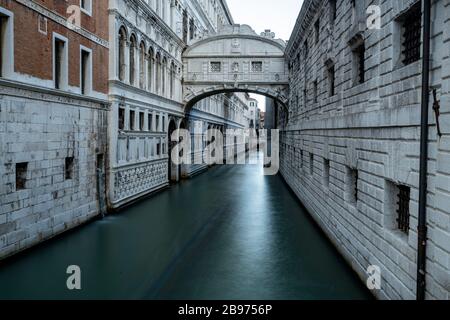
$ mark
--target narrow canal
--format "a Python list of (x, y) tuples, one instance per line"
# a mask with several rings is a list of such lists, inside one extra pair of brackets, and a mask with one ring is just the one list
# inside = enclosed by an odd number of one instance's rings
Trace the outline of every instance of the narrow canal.
[[(314, 224), (279, 176), (264, 177), (260, 166), (223, 166), (216, 167), (201, 175), (174, 186), (116, 214), (86, 225), (0, 263), (0, 299), (200, 299), (371, 299), (370, 295), (360, 281)], [(68, 265), (80, 265), (82, 291), (69, 291), (66, 286)]]

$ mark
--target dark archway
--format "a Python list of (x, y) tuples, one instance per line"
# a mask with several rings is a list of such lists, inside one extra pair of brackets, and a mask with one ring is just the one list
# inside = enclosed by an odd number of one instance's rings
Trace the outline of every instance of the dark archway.
[(261, 95), (274, 100), (277, 102), (277, 106), (281, 107), (288, 115), (288, 100), (277, 92), (266, 90), (262, 88), (258, 89), (251, 89), (229, 88), (225, 88), (210, 88), (203, 90), (201, 94), (189, 96), (189, 99), (185, 103), (185, 113), (189, 114), (194, 105), (204, 99), (212, 96), (221, 94), (226, 93), (238, 93), (236, 92), (251, 93)]

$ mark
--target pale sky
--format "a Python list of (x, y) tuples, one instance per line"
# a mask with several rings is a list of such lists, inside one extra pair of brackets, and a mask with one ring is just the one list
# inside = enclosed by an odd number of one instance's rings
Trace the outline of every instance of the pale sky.
[[(258, 35), (266, 29), (269, 29), (275, 32), (275, 38), (279, 38), (287, 41), (290, 37), (304, 0), (227, 0), (228, 6), (229, 7), (235, 23), (242, 24), (249, 24)], [(266, 111), (266, 101), (264, 96), (251, 94), (252, 97), (258, 100), (260, 109)]]

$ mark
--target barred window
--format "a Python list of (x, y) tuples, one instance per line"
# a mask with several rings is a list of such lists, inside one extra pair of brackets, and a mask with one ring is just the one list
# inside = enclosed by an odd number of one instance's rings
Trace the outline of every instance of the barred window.
[(398, 187), (398, 199), (397, 206), (398, 204), (397, 215), (397, 219), (398, 229), (407, 234), (409, 233), (410, 210), (409, 208), (410, 202), (410, 187), (406, 186), (400, 185)]
[(251, 64), (252, 68), (252, 72), (262, 72), (263, 70), (263, 63), (261, 62), (252, 62)]
[(211, 72), (212, 72), (216, 73), (221, 72), (221, 62), (211, 62), (210, 64), (210, 68)]
[(404, 65), (408, 65), (417, 61), (420, 60), (421, 34), (422, 15), (421, 8), (421, 1), (420, 1), (407, 11), (402, 19), (402, 61)]

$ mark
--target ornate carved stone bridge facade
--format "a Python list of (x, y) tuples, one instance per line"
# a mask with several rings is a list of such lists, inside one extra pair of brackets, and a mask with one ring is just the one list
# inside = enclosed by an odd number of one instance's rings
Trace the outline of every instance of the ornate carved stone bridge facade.
[(283, 105), (287, 105), (288, 93), (288, 67), (284, 57), (285, 44), (284, 40), (275, 40), (273, 33), (268, 32), (258, 35), (247, 25), (230, 25), (223, 28), (217, 33), (192, 43), (184, 52), (182, 58), (184, 67), (183, 76), (183, 97), (187, 113), (195, 103), (206, 97), (226, 92), (247, 92), (260, 94), (275, 99)]

